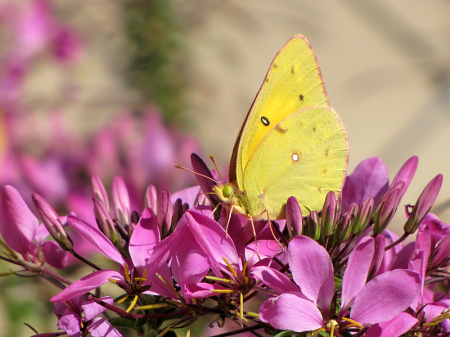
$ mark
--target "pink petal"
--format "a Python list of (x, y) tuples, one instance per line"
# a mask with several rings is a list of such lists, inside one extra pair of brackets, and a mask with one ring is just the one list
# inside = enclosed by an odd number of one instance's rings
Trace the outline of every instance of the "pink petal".
[(374, 254), (374, 239), (371, 237), (365, 237), (352, 252), (349, 257), (346, 269), (344, 274), (342, 283), (341, 308), (344, 311), (352, 305), (355, 298), (364, 286), (366, 283), (367, 278), (371, 265)]
[(381, 196), (387, 191), (389, 184), (389, 179), (387, 167), (381, 159), (377, 157), (369, 158), (359, 163), (351, 175), (347, 176), (342, 192), (342, 209), (346, 210), (351, 203), (355, 202), (359, 205), (363, 203), (368, 197), (373, 197), (376, 205)]
[(22, 255), (24, 260), (28, 261), (28, 257), (27, 255), (33, 251), (33, 243), (39, 224), (38, 220), (28, 207), (23, 199), (15, 188), (9, 185), (5, 185), (2, 189), (0, 195), (0, 232), (5, 242), (14, 250)]
[(252, 269), (252, 274), (255, 278), (260, 280), (270, 288), (279, 294), (282, 294), (287, 292), (292, 293), (301, 293), (300, 288), (293, 283), (290, 278), (276, 270), (265, 266), (260, 266)]
[(173, 205), (177, 199), (181, 199), (183, 203), (188, 203), (189, 206), (192, 207), (196, 204), (196, 201), (198, 197), (202, 192), (201, 191), (200, 186), (195, 186), (188, 188), (178, 191), (171, 195), (171, 200)]
[(129, 246), (129, 250), (134, 266), (138, 268), (143, 267), (147, 264), (150, 257), (156, 244), (160, 242), (160, 233), (156, 216), (151, 208), (147, 208), (143, 213), (138, 223), (131, 236)]
[(351, 311), (350, 318), (362, 324), (373, 324), (389, 320), (393, 318), (408, 307), (412, 302), (416, 296), (420, 288), (420, 279), (418, 273), (408, 270), (402, 270), (399, 269), (387, 272), (375, 278), (367, 283), (355, 299), (354, 304)]
[(418, 321), (417, 319), (409, 314), (402, 312), (394, 318), (388, 321), (382, 322), (371, 326), (364, 334), (365, 337), (397, 337), (402, 335), (414, 326)]
[(315, 241), (308, 237), (304, 236), (298, 236), (289, 242), (288, 251), (288, 256), (290, 268), (292, 272), (293, 278), (296, 283), (300, 287), (303, 294), (316, 303), (318, 307), (324, 310), (328, 308), (334, 295), (334, 275), (333, 266), (329, 255), (325, 248), (320, 245)]
[(101, 231), (93, 227), (84, 221), (76, 217), (72, 216), (68, 216), (68, 221), (69, 225), (75, 229), (75, 231), (85, 239), (94, 245), (98, 251), (110, 259), (122, 265), (126, 262), (125, 261), (118, 250), (108, 239)]
[[(81, 306), (85, 315), (82, 320), (84, 321), (82, 322), (87, 322), (91, 320), (95, 317), (99, 315), (107, 309), (103, 306), (93, 301), (84, 301)], [(107, 296), (99, 299), (104, 302), (112, 305), (113, 304), (113, 300), (111, 297)]]
[(277, 329), (286, 330), (291, 330), (299, 332), (315, 330), (324, 326), (322, 315), (314, 303), (306, 299), (304, 299), (292, 294), (284, 294), (274, 299), (270, 299), (264, 302), (260, 307), (259, 311), (260, 319), (264, 322), (268, 323)]
[(68, 263), (68, 252), (61, 249), (58, 243), (54, 241), (44, 241), (41, 246), (45, 257), (45, 261), (51, 266), (57, 269), (62, 269), (66, 267)]
[(99, 317), (96, 317), (91, 323), (87, 328), (87, 329), (93, 337), (122, 337), (122, 334), (111, 325), (108, 321), (103, 318)]
[(187, 286), (187, 290), (186, 293), (188, 297), (193, 298), (206, 298), (208, 297), (215, 296), (219, 293), (211, 291), (214, 290), (221, 290), (228, 289), (216, 283), (214, 284), (200, 282), (198, 283), (194, 283)]
[(65, 330), (68, 336), (79, 336), (81, 337), (80, 328), (80, 317), (71, 310), (67, 309), (64, 314), (58, 321), (57, 325), (59, 329)]
[(116, 271), (110, 270), (101, 270), (90, 274), (84, 277), (70, 285), (61, 292), (51, 298), (51, 302), (57, 302), (66, 301), (86, 293), (99, 287), (107, 282), (109, 278), (117, 279), (118, 280), (123, 280), (122, 275)]
[(233, 242), (222, 227), (215, 221), (207, 216), (193, 211), (186, 211), (185, 217), (194, 236), (198, 243), (209, 257), (212, 264), (225, 271), (230, 272), (223, 258), (226, 258), (229, 263), (233, 266), (236, 271), (240, 269), (240, 261), (235, 247)]
[(209, 271), (210, 267), (209, 258), (195, 239), (191, 231), (185, 237), (184, 241), (178, 247), (177, 251), (173, 257), (171, 263), (171, 267), (174, 278), (180, 285), (183, 291), (186, 286), (190, 284), (200, 282)]

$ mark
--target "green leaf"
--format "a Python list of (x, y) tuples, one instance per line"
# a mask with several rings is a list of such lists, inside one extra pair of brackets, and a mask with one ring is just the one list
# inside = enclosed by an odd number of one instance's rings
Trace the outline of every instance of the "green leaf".
[(136, 325), (136, 320), (132, 320), (121, 317), (114, 317), (109, 320), (109, 322), (112, 326), (120, 328), (127, 328), (135, 330), (139, 330), (139, 326)]

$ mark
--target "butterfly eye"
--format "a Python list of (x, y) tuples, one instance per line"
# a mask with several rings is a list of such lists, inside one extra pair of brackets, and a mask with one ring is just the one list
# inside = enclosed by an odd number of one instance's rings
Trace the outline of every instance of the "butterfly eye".
[(232, 194), (232, 187), (228, 185), (225, 185), (222, 190), (223, 196), (226, 198), (230, 197)]

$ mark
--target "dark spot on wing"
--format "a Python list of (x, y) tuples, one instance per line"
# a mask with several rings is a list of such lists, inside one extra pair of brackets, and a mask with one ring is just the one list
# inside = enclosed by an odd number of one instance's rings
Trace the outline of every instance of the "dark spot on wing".
[(279, 132), (284, 134), (285, 133), (286, 133), (288, 129), (284, 129), (278, 124), (277, 124), (274, 129)]
[(269, 80), (268, 77), (266, 77), (264, 81), (266, 84)]
[(293, 65), (291, 69), (291, 74), (295, 74), (295, 70)]
[(329, 149), (326, 149), (325, 152), (325, 156), (328, 156), (329, 152)]
[(277, 69), (278, 67), (278, 65), (274, 63), (273, 66), (274, 69)]
[(304, 96), (301, 94), (300, 93), (299, 98), (302, 102), (304, 100)]
[(316, 132), (316, 127), (315, 125), (312, 129), (313, 132)]
[(262, 121), (263, 125), (267, 126), (270, 125), (270, 122), (266, 117), (262, 116), (261, 119), (261, 123)]

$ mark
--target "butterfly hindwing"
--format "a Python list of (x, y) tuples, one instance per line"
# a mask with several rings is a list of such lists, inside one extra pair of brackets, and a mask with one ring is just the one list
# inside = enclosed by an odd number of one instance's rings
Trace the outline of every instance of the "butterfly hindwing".
[(264, 218), (268, 218), (266, 214), (261, 214), (267, 209), (271, 219), (285, 218), (285, 201), (291, 196), (295, 196), (299, 202), (304, 215), (309, 214), (310, 210), (317, 210), (321, 208), (326, 195), (330, 191), (341, 191), (347, 165), (348, 147), (346, 134), (339, 118), (332, 109), (321, 107), (310, 107), (295, 112), (273, 127), (257, 146), (247, 164), (244, 174), (243, 188), (246, 192), (249, 200), (248, 211), (255, 219), (260, 215)]

